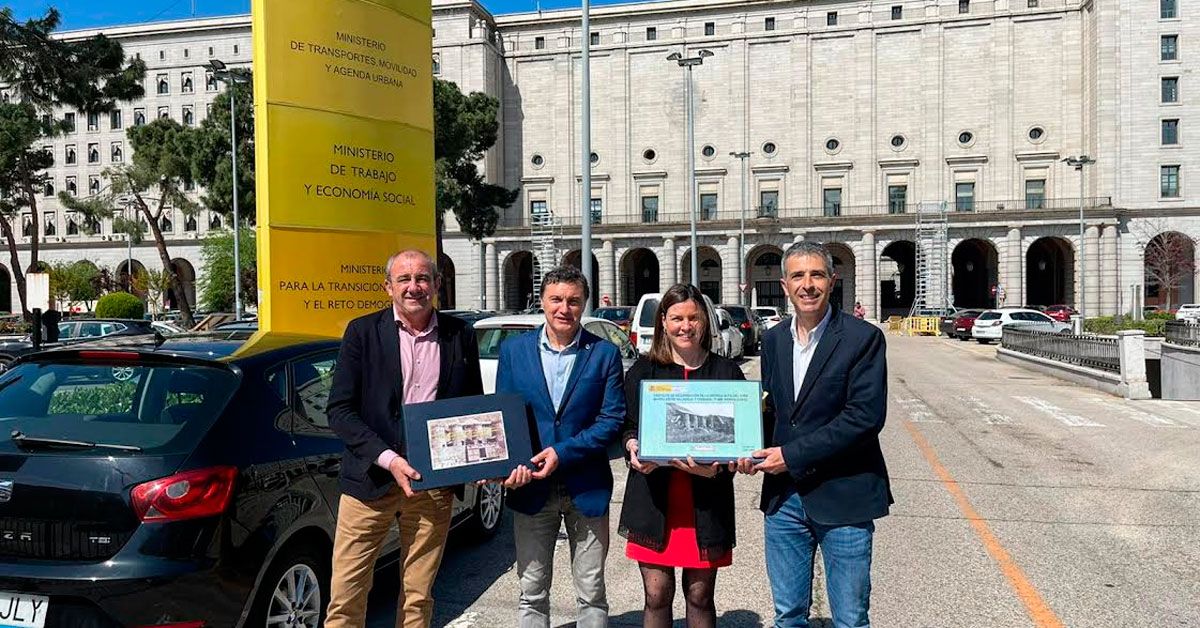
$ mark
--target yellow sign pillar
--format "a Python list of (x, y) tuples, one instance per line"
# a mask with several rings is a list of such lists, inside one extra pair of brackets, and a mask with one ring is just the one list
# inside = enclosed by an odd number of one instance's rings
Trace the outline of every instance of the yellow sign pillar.
[(254, 78), (259, 309), (260, 331), (339, 336), (351, 318), (389, 305), (382, 283), (387, 255), (404, 248), (419, 248), (433, 255), (436, 245), (432, 92), (431, 5), (427, 0), (253, 0)]

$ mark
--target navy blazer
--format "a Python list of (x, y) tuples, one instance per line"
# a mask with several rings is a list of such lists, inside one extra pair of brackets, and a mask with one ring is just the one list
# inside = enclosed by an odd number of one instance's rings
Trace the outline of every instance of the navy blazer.
[[(398, 331), (394, 310), (390, 307), (352, 320), (346, 329), (334, 374), (327, 406), (330, 426), (344, 443), (339, 481), (341, 492), (366, 502), (381, 497), (396, 483), (391, 473), (375, 464), (380, 454), (388, 448), (404, 456), (403, 387)], [(473, 329), (460, 319), (437, 312), (437, 333), (440, 357), (437, 399), (483, 394), (477, 343)]]
[(887, 382), (886, 345), (883, 332), (873, 325), (842, 312), (834, 312), (814, 352), (797, 398), (794, 391), (792, 317), (786, 318), (765, 334), (761, 353), (763, 386), (767, 393), (764, 431), (773, 446), (781, 446), (788, 473), (765, 476), (760, 507), (767, 515), (775, 512), (794, 490), (800, 494), (806, 513), (815, 522), (827, 525), (860, 524), (886, 515), (893, 500), (878, 437), (886, 418)]
[(517, 394), (523, 398), (542, 448), (554, 447), (559, 459), (559, 466), (547, 480), (536, 480), (525, 486), (508, 492), (508, 505), (515, 511), (531, 515), (541, 511), (549, 498), (551, 481), (557, 480), (563, 483), (575, 506), (584, 517), (597, 517), (607, 513), (613, 489), (613, 479), (607, 449), (620, 435), (626, 409), (623, 385), (623, 366), (619, 350), (614, 344), (582, 329), (578, 350), (558, 412), (554, 409), (543, 370), (538, 344), (542, 332), (540, 328), (509, 339), (501, 345), (497, 369), (496, 392)]

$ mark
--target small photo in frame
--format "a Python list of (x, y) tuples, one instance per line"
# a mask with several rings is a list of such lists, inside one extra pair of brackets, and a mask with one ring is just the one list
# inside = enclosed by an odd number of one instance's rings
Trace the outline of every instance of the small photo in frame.
[(725, 463), (749, 456), (754, 451), (762, 448), (763, 440), (761, 405), (761, 383), (756, 381), (672, 380), (670, 381), (643, 381), (640, 396), (639, 459), (664, 463), (672, 459), (685, 460), (689, 455), (697, 462), (707, 463), (716, 462)]
[(480, 480), (505, 477), (519, 464), (528, 464), (532, 454), (532, 444), (524, 401), (517, 395), (484, 395), (441, 400), (404, 406), (403, 415), (408, 463), (423, 476), (421, 480), (413, 482), (413, 489), (420, 490), (470, 483)]

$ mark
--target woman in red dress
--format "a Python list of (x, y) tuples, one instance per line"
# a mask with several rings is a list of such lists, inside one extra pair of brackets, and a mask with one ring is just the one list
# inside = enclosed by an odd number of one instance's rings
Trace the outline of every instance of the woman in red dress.
[(713, 596), (717, 569), (731, 564), (735, 540), (733, 470), (730, 466), (697, 464), (691, 460), (674, 460), (663, 466), (639, 460), (638, 432), (641, 384), (646, 380), (710, 379), (715, 380), (746, 379), (735, 362), (710, 352), (709, 313), (703, 296), (694, 286), (677, 284), (664, 293), (656, 313), (655, 328), (650, 352), (631, 367), (625, 381), (627, 412), (623, 437), (630, 469), (618, 531), (628, 539), (626, 556), (639, 562), (645, 593), (643, 625), (648, 628), (671, 627), (676, 569), (681, 569), (686, 605), (687, 625), (691, 628), (713, 627), (717, 623)]

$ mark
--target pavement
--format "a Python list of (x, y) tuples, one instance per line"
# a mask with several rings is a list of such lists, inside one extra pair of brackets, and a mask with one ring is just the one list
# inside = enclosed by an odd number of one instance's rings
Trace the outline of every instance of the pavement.
[[(912, 338), (889, 335), (889, 416), (881, 438), (896, 501), (891, 515), (877, 522), (873, 573), (872, 624), (877, 627), (1058, 626), (1200, 626), (1200, 403), (1123, 400), (996, 361), (994, 347), (942, 338)], [(453, 539), (434, 590), (437, 603), (434, 625), (458, 628), (514, 625), (517, 596), (509, 516), (495, 540), (480, 544)], [(762, 516), (756, 509), (761, 479), (740, 476), (736, 482), (738, 541), (733, 565), (720, 571), (715, 593), (720, 627), (771, 626), (772, 604), (763, 564)], [(642, 590), (636, 564), (624, 557), (624, 542), (615, 531), (627, 469), (614, 462), (613, 540), (606, 573), (613, 626), (641, 626)], [(574, 603), (566, 544), (560, 541), (552, 599), (552, 626), (573, 626)], [(368, 627), (392, 627), (399, 569), (392, 565), (380, 571), (372, 596)], [(814, 627), (832, 627), (819, 562), (815, 588)], [(758, 377), (758, 360), (752, 357), (742, 365), (749, 378)], [(676, 626), (684, 626), (681, 593), (675, 600)]]

